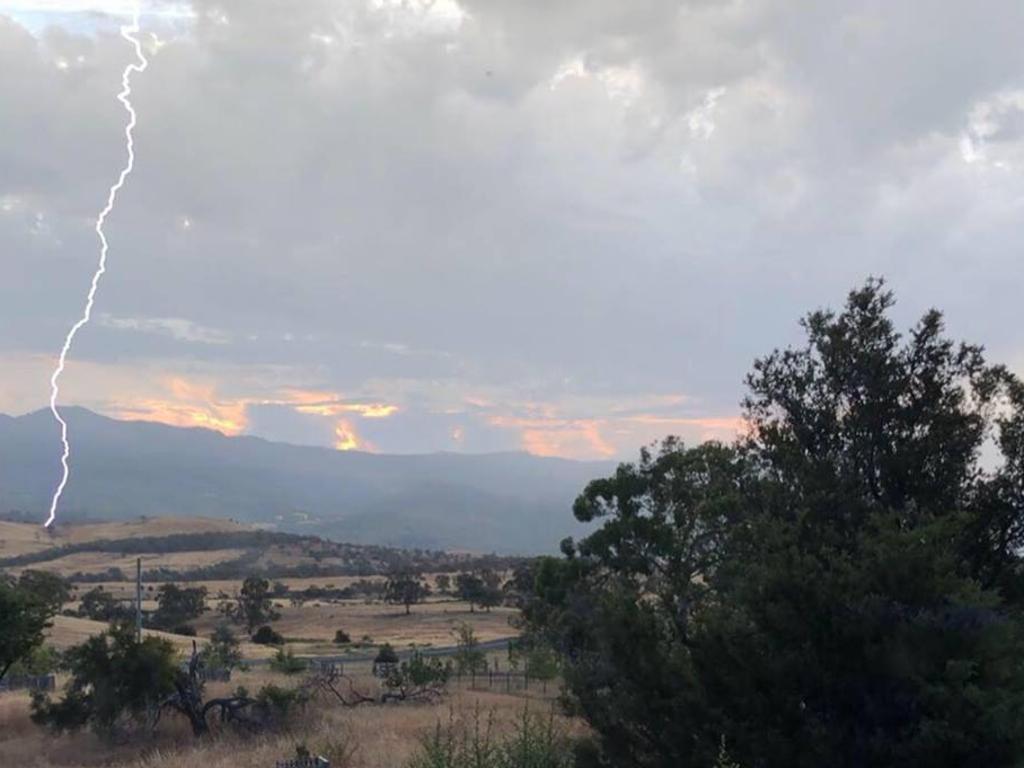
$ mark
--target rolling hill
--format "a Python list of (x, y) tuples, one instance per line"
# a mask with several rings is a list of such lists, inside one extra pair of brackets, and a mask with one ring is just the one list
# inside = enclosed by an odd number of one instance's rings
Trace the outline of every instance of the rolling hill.
[[(377, 545), (528, 554), (555, 550), (561, 537), (580, 534), (583, 529), (571, 516), (571, 502), (588, 481), (614, 469), (609, 462), (581, 462), (516, 453), (477, 454), (381, 455), (275, 443), (253, 437), (228, 437), (210, 430), (178, 428), (156, 423), (117, 421), (80, 408), (64, 409), (74, 442), (73, 470), (63, 503), (64, 520), (128, 520), (141, 516), (196, 517), (231, 519), (271, 529), (326, 536), (338, 540)], [(19, 417), (0, 416), (0, 512), (17, 511), (41, 521), (58, 474), (58, 432), (49, 412), (39, 411)]]

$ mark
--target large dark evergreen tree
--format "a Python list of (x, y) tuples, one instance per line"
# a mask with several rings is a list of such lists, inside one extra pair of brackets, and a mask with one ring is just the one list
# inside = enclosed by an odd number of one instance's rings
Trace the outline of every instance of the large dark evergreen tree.
[(843, 313), (815, 312), (806, 319), (807, 346), (773, 353), (753, 366), (745, 408), (750, 433), (734, 447), (708, 444), (689, 450), (673, 439), (608, 478), (591, 483), (574, 505), (579, 520), (603, 519), (602, 528), (537, 570), (537, 597), (526, 609), (528, 624), (563, 650), (568, 690), (599, 736), (613, 766), (711, 766), (724, 738), (731, 757), (744, 766), (1014, 766), (1024, 758), (1024, 631), (1020, 550), (1024, 520), (1024, 388), (1007, 370), (985, 364), (981, 349), (945, 339), (940, 314), (930, 311), (904, 339), (889, 320), (892, 296), (874, 280), (850, 295)]

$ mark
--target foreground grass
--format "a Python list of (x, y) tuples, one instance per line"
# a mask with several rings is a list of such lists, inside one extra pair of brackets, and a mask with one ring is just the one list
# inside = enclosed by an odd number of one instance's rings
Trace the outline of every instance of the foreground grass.
[[(265, 768), (278, 759), (294, 756), (300, 746), (330, 759), (333, 768), (400, 768), (418, 760), (422, 766), (466, 765), (462, 763), (422, 762), (425, 748), (434, 746), (434, 758), (450, 736), (452, 746), (466, 734), (478, 734), (483, 726), (495, 743), (520, 733), (525, 710), (568, 736), (583, 731), (578, 723), (553, 715), (551, 700), (539, 697), (530, 699), (494, 692), (455, 690), (439, 705), (390, 705), (346, 709), (323, 702), (309, 705), (287, 730), (255, 737), (223, 732), (197, 743), (182, 720), (171, 717), (161, 723), (157, 733), (123, 745), (108, 745), (89, 733), (53, 737), (30, 722), (28, 695), (12, 694), (0, 696), (0, 765), (24, 768), (194, 768)], [(254, 688), (264, 680), (293, 685), (264, 671), (240, 677), (239, 682)]]

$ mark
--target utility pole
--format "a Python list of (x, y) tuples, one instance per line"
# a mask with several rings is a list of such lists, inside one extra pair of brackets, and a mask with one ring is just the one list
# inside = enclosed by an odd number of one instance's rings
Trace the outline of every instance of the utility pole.
[(137, 558), (136, 589), (136, 636), (137, 642), (141, 643), (142, 639), (142, 609), (141, 605), (142, 599), (141, 562), (141, 557)]

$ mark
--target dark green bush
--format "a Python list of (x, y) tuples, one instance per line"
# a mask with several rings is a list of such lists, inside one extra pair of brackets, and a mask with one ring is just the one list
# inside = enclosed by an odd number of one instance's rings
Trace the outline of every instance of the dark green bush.
[(265, 625), (258, 628), (251, 638), (252, 642), (264, 645), (280, 645), (284, 643), (284, 638), (269, 625)]

